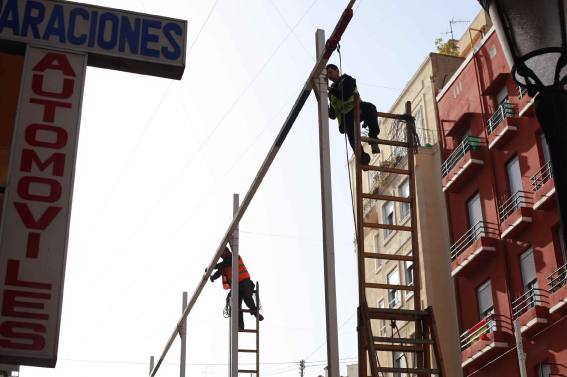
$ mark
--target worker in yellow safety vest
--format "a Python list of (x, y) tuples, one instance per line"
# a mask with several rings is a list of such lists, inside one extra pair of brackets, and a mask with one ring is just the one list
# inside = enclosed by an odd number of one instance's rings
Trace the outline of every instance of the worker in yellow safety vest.
[[(260, 321), (264, 319), (262, 315), (258, 313), (258, 309), (254, 301), (253, 296), (255, 285), (250, 278), (250, 275), (240, 256), (239, 257), (238, 289), (239, 297), (239, 328), (244, 330), (244, 322), (241, 310), (243, 300), (250, 311), (251, 315), (258, 316)], [(222, 261), (215, 265), (216, 272), (213, 273), (210, 278), (211, 282), (213, 282), (217, 279), (222, 276), (222, 281), (224, 289), (231, 289), (233, 280), (232, 271), (232, 254), (229, 248), (226, 246), (221, 256)]]
[[(346, 74), (341, 74), (337, 66), (329, 63), (326, 67), (327, 78), (333, 82), (329, 89), (329, 97), (330, 101), (329, 112), (330, 119), (338, 119), (340, 133), (344, 134), (345, 130), (350, 144), (354, 152), (355, 146), (355, 124), (354, 109), (355, 95), (359, 94), (356, 84), (356, 80), (352, 77)], [(368, 137), (377, 138), (379, 133), (378, 118), (377, 110), (374, 104), (360, 100), (360, 118), (364, 127), (369, 129)], [(362, 149), (361, 162), (364, 166), (370, 162), (370, 156)], [(371, 143), (371, 150), (373, 154), (380, 153), (378, 143)]]

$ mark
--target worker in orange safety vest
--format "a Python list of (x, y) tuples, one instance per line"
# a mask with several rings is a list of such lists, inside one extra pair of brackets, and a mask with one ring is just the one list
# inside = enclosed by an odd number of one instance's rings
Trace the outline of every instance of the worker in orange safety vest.
[[(244, 301), (250, 310), (251, 315), (258, 316), (260, 321), (264, 319), (262, 315), (258, 313), (258, 309), (254, 301), (253, 296), (255, 285), (252, 281), (240, 255), (239, 257), (239, 274), (238, 278), (239, 306), (239, 329), (244, 329), (244, 322), (241, 310), (242, 306), (242, 301)], [(222, 281), (224, 289), (230, 289), (232, 286), (232, 254), (229, 248), (226, 246), (221, 256), (222, 261), (215, 265), (216, 272), (213, 273), (210, 278), (211, 282), (213, 282), (217, 279), (222, 276)]]

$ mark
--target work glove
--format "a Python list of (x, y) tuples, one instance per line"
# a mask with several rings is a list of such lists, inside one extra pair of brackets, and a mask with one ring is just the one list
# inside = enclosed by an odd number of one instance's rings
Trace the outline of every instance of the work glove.
[(214, 278), (211, 276), (210, 275), (209, 280), (212, 282), (214, 282)]

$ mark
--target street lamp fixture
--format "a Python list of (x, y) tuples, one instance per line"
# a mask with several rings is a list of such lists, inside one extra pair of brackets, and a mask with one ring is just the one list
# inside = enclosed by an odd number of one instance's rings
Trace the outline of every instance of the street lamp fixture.
[(512, 75), (516, 83), (527, 90), (529, 95), (534, 98), (534, 108), (550, 149), (552, 167), (564, 235), (567, 235), (567, 93), (566, 89), (567, 79), (567, 35), (566, 20), (567, 0), (478, 0), (484, 9), (488, 11), (504, 49), (505, 56), (512, 69)]

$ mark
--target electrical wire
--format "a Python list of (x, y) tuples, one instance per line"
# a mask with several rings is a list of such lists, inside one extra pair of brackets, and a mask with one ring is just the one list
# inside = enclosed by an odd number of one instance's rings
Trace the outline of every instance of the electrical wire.
[(299, 19), (294, 25), (292, 30), (287, 34), (257, 72), (253, 78), (249, 83), (239, 94), (229, 107), (223, 114), (211, 131), (197, 149), (197, 150), (186, 162), (170, 183), (154, 205), (143, 218), (142, 223), (138, 226), (138, 230), (142, 228), (156, 208), (160, 206), (162, 201), (176, 184), (185, 171), (190, 167), (195, 159), (200, 153), (220, 127), (236, 107), (236, 106), (244, 96), (252, 87), (263, 72), (285, 43), (295, 29), (319, 0), (314, 0)]

